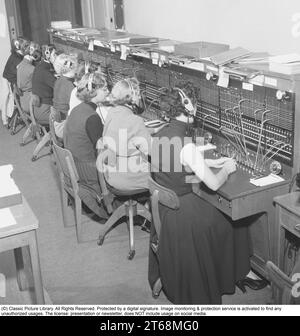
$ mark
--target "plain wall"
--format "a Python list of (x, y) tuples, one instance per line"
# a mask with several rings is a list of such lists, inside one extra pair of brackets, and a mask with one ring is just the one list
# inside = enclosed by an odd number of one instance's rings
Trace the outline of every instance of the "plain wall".
[(300, 0), (295, 0), (124, 0), (125, 10), (126, 30), (130, 32), (153, 36), (173, 39), (181, 41), (209, 41), (229, 44), (233, 47), (240, 46), (255, 51), (267, 51), (273, 54), (280, 54), (294, 52), (300, 53)]
[(7, 60), (10, 54), (11, 47), (10, 42), (7, 19), (6, 15), (5, 0), (0, 0), (0, 44), (1, 48), (0, 57), (0, 76), (2, 77), (3, 70)]

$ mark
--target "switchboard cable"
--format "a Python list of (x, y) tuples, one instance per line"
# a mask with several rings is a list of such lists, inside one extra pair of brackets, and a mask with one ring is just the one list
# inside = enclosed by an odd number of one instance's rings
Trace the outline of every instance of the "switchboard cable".
[[(233, 131), (233, 137), (234, 135), (237, 146), (241, 148), (242, 150), (241, 152), (239, 149), (239, 151), (242, 156), (247, 155), (247, 154), (244, 147), (243, 146), (242, 142), (239, 137), (240, 136), (240, 132), (239, 131), (237, 132), (235, 131), (235, 127), (233, 126), (231, 121), (227, 113), (233, 109), (229, 108), (224, 110), (226, 117), (227, 120), (230, 126), (232, 133)], [(239, 125), (235, 126), (238, 127), (238, 126)]]
[(271, 121), (271, 119), (265, 119), (265, 116), (272, 110), (266, 110), (262, 113), (261, 120), (259, 135), (259, 139), (257, 147), (256, 157), (254, 166), (254, 170), (256, 170), (258, 162), (259, 155), (262, 155), (261, 142), (262, 142), (263, 132), (265, 124), (269, 121)]
[(237, 151), (241, 155), (243, 156), (243, 153), (241, 153), (240, 149), (237, 145), (237, 144), (232, 141), (229, 136), (228, 133), (231, 134), (227, 131), (230, 130), (225, 128), (226, 127), (221, 126), (219, 130), (226, 138)]
[[(276, 145), (270, 146), (269, 150), (267, 152), (263, 157), (262, 159), (261, 168), (263, 168), (268, 161), (269, 161), (275, 156), (283, 149), (288, 145), (282, 141), (279, 148), (278, 145)], [(267, 156), (271, 153), (273, 153), (270, 157)], [(273, 151), (276, 147), (276, 151), (274, 152)]]
[[(232, 108), (237, 124), (241, 138), (241, 143), (242, 141), (244, 149), (246, 156), (246, 162), (249, 163), (249, 157), (247, 148), (246, 141), (243, 124), (242, 120), (242, 116), (241, 111), (239, 106), (236, 106)], [(238, 117), (236, 112), (238, 109)]]

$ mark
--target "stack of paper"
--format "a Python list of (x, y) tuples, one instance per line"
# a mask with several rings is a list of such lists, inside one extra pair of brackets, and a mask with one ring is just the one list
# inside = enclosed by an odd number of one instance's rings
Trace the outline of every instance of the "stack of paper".
[(250, 178), (250, 183), (256, 186), (262, 187), (265, 186), (280, 182), (284, 181), (285, 180), (281, 177), (277, 175), (271, 173), (270, 175), (256, 179), (255, 178), (251, 179)]
[(11, 206), (22, 203), (22, 196), (20, 191), (11, 176), (13, 169), (12, 165), (8, 165), (4, 166), (0, 166), (0, 208), (10, 207)]
[(51, 24), (51, 28), (56, 29), (68, 29), (72, 28), (72, 23), (69, 21), (52, 21)]
[(272, 71), (289, 75), (296, 74), (300, 73), (300, 55), (293, 53), (295, 54), (290, 54), (282, 55), (271, 57), (270, 58), (269, 70)]

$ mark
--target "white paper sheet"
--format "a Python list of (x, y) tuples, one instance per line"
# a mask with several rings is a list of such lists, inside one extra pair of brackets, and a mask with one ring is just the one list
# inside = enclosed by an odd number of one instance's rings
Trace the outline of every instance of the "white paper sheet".
[(279, 176), (274, 174), (270, 174), (270, 175), (260, 178), (256, 179), (250, 179), (250, 183), (256, 186), (260, 186), (260, 187), (269, 185), (280, 182), (284, 181), (284, 179)]
[(12, 213), (9, 208), (3, 208), (5, 209), (0, 209), (0, 229), (12, 226), (17, 224), (14, 217)]

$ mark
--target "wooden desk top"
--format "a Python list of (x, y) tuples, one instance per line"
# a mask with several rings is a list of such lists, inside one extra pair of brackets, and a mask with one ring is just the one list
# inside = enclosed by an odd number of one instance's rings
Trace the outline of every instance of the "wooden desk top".
[(38, 220), (28, 204), (25, 198), (23, 196), (23, 201), (22, 203), (12, 207), (8, 208), (11, 212), (16, 222), (16, 225), (7, 226), (7, 227), (0, 228), (0, 239), (3, 238), (21, 233), (28, 231), (34, 230), (38, 228)]
[(300, 217), (300, 192), (295, 192), (284, 195), (276, 197), (274, 198), (274, 202), (278, 204), (282, 207), (290, 211), (296, 215)]

